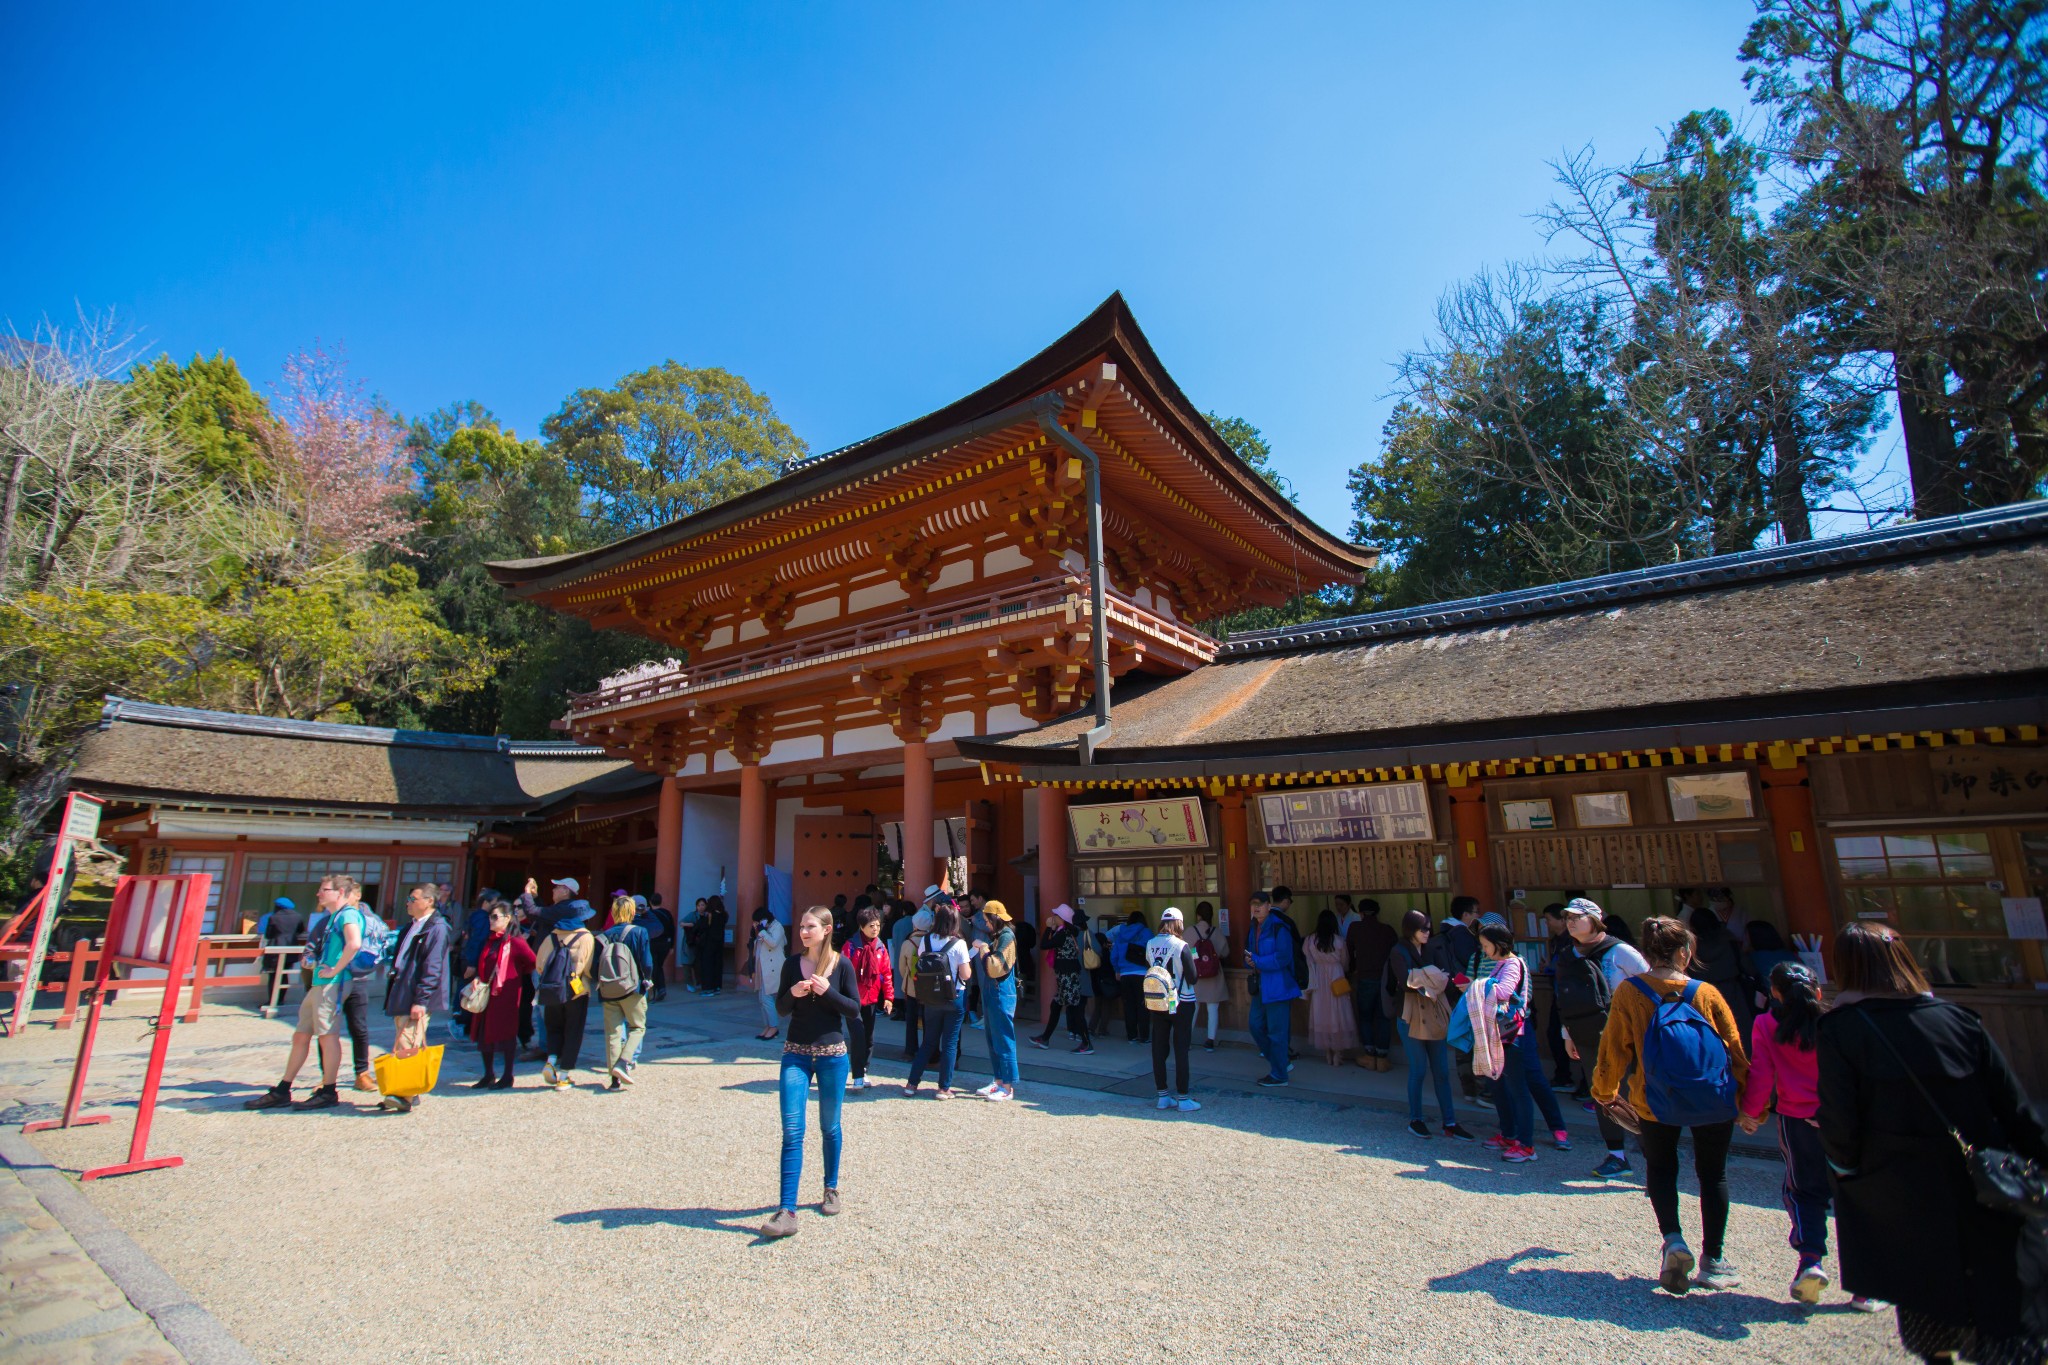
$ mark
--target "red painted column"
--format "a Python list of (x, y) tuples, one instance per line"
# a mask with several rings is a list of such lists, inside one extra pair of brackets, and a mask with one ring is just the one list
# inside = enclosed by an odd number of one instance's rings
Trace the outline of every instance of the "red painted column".
[(1062, 789), (1043, 786), (1033, 789), (1037, 805), (1038, 858), (1038, 914), (1042, 920), (1058, 904), (1071, 902), (1072, 883), (1068, 844), (1068, 794)]
[(769, 851), (769, 827), (767, 791), (756, 762), (741, 766), (739, 777), (739, 811), (735, 883), (737, 903), (729, 906), (729, 927), (733, 930), (736, 953), (743, 954), (753, 911), (765, 905), (765, 864)]
[(1769, 763), (1759, 768), (1765, 804), (1772, 824), (1788, 931), (1795, 935), (1815, 935), (1830, 958), (1835, 921), (1822, 864), (1822, 850), (1814, 812), (1808, 770), (1789, 751), (1773, 751)]
[(1491, 859), (1490, 836), (1483, 785), (1460, 776), (1448, 781), (1447, 788), (1450, 797), (1457, 893), (1477, 898), (1482, 913), (1498, 911), (1499, 894)]
[(680, 875), (683, 811), (683, 795), (674, 778), (663, 781), (659, 794), (656, 829), (655, 889), (672, 916), (677, 913), (680, 902)]
[(934, 880), (933, 809), (933, 764), (923, 739), (904, 743), (903, 896), (914, 904), (921, 899), (925, 887)]
[(1258, 888), (1249, 836), (1249, 798), (1244, 791), (1228, 791), (1220, 799), (1222, 834), (1221, 884), (1223, 905), (1228, 909), (1229, 955), (1234, 961), (1242, 951), (1250, 922), (1249, 899)]

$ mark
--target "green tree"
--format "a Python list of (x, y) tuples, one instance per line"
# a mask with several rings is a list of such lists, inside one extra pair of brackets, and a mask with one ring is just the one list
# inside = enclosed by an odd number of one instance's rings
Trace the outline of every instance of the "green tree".
[(719, 368), (691, 368), (670, 361), (626, 376), (610, 389), (579, 389), (544, 423), (543, 432), (582, 489), (596, 518), (615, 536), (650, 529), (717, 504), (774, 480), (808, 452), (805, 443), (777, 416), (769, 399), (738, 376)]
[(248, 383), (234, 360), (217, 351), (211, 359), (197, 354), (182, 366), (165, 355), (133, 368), (128, 380), (130, 402), (157, 416), (204, 474), (231, 485), (252, 486), (272, 475), (268, 449), (273, 420), (265, 401)]
[(1215, 434), (1265, 481), (1293, 501), (1299, 502), (1290, 482), (1272, 464), (1272, 448), (1260, 429), (1241, 417), (1225, 417), (1211, 410), (1205, 416)]

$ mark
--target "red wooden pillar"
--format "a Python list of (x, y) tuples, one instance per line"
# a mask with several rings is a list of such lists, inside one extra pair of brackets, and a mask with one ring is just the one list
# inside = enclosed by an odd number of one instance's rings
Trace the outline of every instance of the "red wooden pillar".
[(753, 911), (765, 905), (765, 864), (769, 849), (769, 815), (766, 789), (757, 763), (747, 763), (740, 768), (736, 882), (737, 904), (728, 906), (729, 926), (733, 931), (736, 956), (743, 954)]
[(902, 843), (904, 898), (915, 904), (921, 900), (925, 887), (933, 882), (934, 862), (933, 826), (934, 816), (934, 769), (925, 740), (915, 740), (904, 743), (903, 803), (904, 807)]
[(1816, 936), (1830, 959), (1835, 923), (1822, 864), (1820, 837), (1815, 819), (1808, 770), (1787, 748), (1773, 745), (1767, 764), (1759, 768), (1765, 803), (1772, 824), (1788, 931), (1794, 934)]
[(1257, 888), (1249, 836), (1248, 795), (1243, 791), (1231, 790), (1219, 799), (1223, 835), (1221, 881), (1223, 905), (1228, 909), (1228, 953), (1234, 958), (1242, 952), (1250, 923), (1249, 900)]
[(1451, 803), (1455, 866), (1457, 893), (1476, 897), (1482, 914), (1499, 910), (1499, 894), (1491, 859), (1490, 836), (1483, 785), (1467, 777), (1462, 770), (1454, 766), (1447, 770), (1447, 788)]
[(680, 916), (680, 874), (683, 808), (682, 792), (672, 777), (661, 784), (657, 814), (654, 890), (673, 919)]

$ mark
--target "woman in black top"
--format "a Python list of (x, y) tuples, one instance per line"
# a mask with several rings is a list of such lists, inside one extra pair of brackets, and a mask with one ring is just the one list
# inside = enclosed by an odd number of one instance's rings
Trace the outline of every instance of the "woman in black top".
[(715, 895), (707, 898), (705, 911), (698, 919), (699, 938), (696, 953), (700, 992), (708, 996), (717, 994), (721, 990), (725, 947), (725, 935), (728, 917), (722, 896)]
[(1030, 1038), (1034, 1046), (1045, 1050), (1064, 1010), (1070, 1031), (1078, 1036), (1077, 1053), (1093, 1053), (1086, 1016), (1087, 997), (1093, 993), (1086, 985), (1086, 973), (1083, 964), (1084, 933), (1071, 922), (1074, 912), (1064, 903), (1052, 909), (1042, 948), (1052, 954), (1054, 977), (1052, 1006), (1044, 1031)]
[(795, 1208), (801, 1179), (806, 1105), (812, 1081), (816, 1080), (825, 1171), (820, 1213), (830, 1217), (840, 1211), (838, 1186), (841, 1149), (841, 1111), (851, 1063), (845, 1029), (859, 1013), (859, 991), (853, 965), (831, 946), (833, 914), (822, 906), (802, 911), (797, 926), (800, 951), (785, 958), (775, 999), (778, 1012), (789, 1019), (780, 1072), (780, 1101), (782, 1128), (780, 1204), (777, 1212), (760, 1231), (765, 1238), (787, 1237), (797, 1231)]

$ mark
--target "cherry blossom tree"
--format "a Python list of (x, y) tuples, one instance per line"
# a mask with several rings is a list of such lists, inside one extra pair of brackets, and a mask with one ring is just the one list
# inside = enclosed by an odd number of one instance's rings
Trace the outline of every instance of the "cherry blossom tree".
[(414, 524), (404, 500), (413, 487), (402, 422), (370, 397), (363, 382), (350, 377), (342, 350), (330, 351), (316, 342), (311, 350), (294, 353), (285, 360), (281, 382), (273, 387), (278, 463), (286, 478), (285, 494), (295, 513), (298, 561), (307, 566), (350, 558), (380, 547), (396, 547)]

